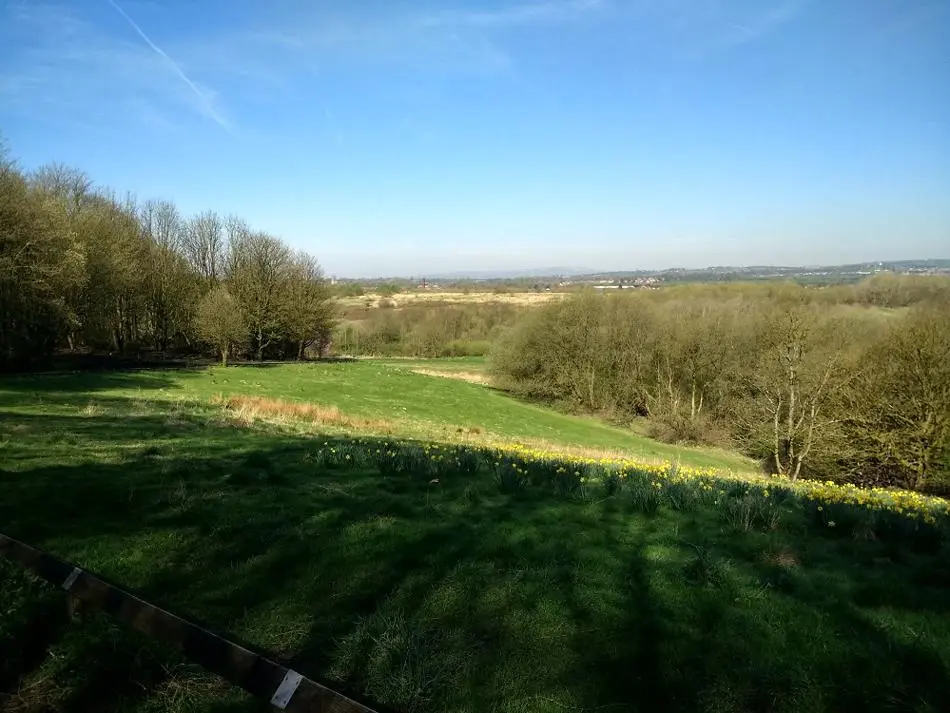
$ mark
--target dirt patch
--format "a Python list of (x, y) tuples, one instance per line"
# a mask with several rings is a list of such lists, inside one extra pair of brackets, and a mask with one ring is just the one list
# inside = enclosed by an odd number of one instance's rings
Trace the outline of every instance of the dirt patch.
[(389, 433), (394, 432), (395, 424), (387, 420), (362, 418), (343, 414), (337, 407), (310, 403), (303, 403), (263, 397), (241, 396), (214, 396), (211, 404), (222, 406), (234, 420), (248, 422), (261, 419), (281, 421), (308, 422), (317, 425), (332, 426)]
[(459, 380), (481, 385), (491, 385), (491, 379), (487, 374), (476, 372), (448, 370), (440, 370), (420, 368), (412, 369), (413, 373), (429, 376), (453, 379)]
[(770, 552), (765, 559), (771, 564), (776, 565), (785, 569), (792, 569), (800, 565), (800, 563), (796, 555), (790, 549), (781, 549), (781, 550)]

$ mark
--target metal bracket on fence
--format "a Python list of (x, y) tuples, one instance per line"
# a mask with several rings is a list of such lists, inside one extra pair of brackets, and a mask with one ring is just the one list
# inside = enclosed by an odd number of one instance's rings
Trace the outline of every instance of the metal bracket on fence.
[(54, 585), (66, 590), (71, 600), (81, 602), (87, 607), (101, 610), (136, 630), (181, 650), (186, 658), (242, 688), (253, 696), (269, 701), (275, 708), (293, 713), (375, 713), (371, 709), (280, 664), (165, 610), (152, 605), (130, 593), (103, 580), (89, 572), (26, 544), (0, 534), (0, 556), (16, 563)]

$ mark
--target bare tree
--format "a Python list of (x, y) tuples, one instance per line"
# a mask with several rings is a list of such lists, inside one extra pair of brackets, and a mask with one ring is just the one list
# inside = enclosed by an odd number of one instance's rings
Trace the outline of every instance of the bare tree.
[(159, 247), (180, 253), (184, 246), (185, 224), (176, 206), (172, 202), (163, 200), (146, 200), (139, 209), (139, 218), (144, 234)]
[(224, 228), (227, 244), (230, 245), (247, 238), (252, 232), (247, 223), (241, 218), (235, 215), (228, 215), (224, 221)]
[(833, 322), (821, 322), (816, 310), (803, 307), (780, 308), (767, 322), (760, 358), (751, 377), (752, 389), (751, 417), (754, 422), (746, 424), (749, 431), (763, 435), (768, 443), (773, 471), (796, 480), (818, 446), (826, 450), (832, 447), (843, 420), (840, 410), (834, 407), (854, 375), (853, 366)]
[(192, 218), (187, 222), (183, 234), (183, 248), (185, 256), (194, 269), (207, 284), (212, 284), (221, 278), (225, 248), (224, 224), (220, 217), (212, 211), (206, 211)]
[(899, 482), (911, 488), (927, 487), (946, 464), (940, 464), (943, 458), (950, 460), (950, 321), (946, 305), (916, 309), (904, 322), (897, 324), (886, 337), (867, 353), (848, 410), (849, 437), (856, 444), (858, 459), (863, 469), (885, 471), (879, 475), (888, 483)]
[(139, 219), (143, 233), (150, 243), (149, 268), (146, 273), (145, 286), (152, 333), (157, 346), (163, 353), (167, 351), (173, 336), (180, 335), (187, 340), (195, 305), (197, 282), (182, 252), (184, 240), (185, 225), (175, 205), (167, 201), (146, 201), (139, 210)]
[(58, 163), (50, 163), (42, 166), (35, 171), (31, 178), (31, 182), (41, 190), (63, 200), (69, 214), (74, 215), (80, 211), (93, 195), (93, 183), (90, 177), (83, 171)]

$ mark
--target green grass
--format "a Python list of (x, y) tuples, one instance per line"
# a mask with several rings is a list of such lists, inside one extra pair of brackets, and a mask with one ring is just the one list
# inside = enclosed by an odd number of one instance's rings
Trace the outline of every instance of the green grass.
[[(686, 448), (660, 443), (628, 430), (616, 428), (594, 418), (566, 415), (543, 407), (518, 401), (496, 390), (458, 380), (420, 375), (412, 371), (420, 362), (366, 360), (355, 362), (271, 365), (117, 374), (79, 374), (11, 379), (6, 383), (11, 394), (31, 398), (47, 394), (54, 403), (58, 392), (70, 393), (70, 399), (139, 398), (173, 400), (186, 399), (207, 403), (214, 395), (251, 395), (336, 406), (348, 415), (395, 421), (409, 435), (447, 435), (464, 428), (507, 439), (533, 439), (558, 444), (620, 451), (639, 458), (678, 461), (688, 465), (737, 470), (753, 470), (752, 462), (738, 455), (713, 449)], [(451, 359), (426, 362), (428, 366), (467, 368), (478, 359)]]
[[(950, 550), (946, 539), (918, 542), (823, 526), (799, 502), (785, 502), (768, 516), (745, 517), (749, 496), (740, 488), (719, 503), (634, 486), (611, 495), (599, 485), (567, 495), (540, 488), (502, 488), (490, 473), (442, 473), (436, 484), (426, 471), (384, 475), (366, 461), (349, 468), (333, 467), (320, 452), (350, 448), (345, 438), (310, 437), (269, 426), (237, 427), (206, 401), (215, 392), (318, 399), (361, 415), (463, 421), (464, 416), (518, 428), (519, 403), (506, 415), (487, 413), (505, 398), (488, 390), (369, 363), (199, 372), (84, 375), (0, 380), (0, 529), (128, 586), (157, 602), (273, 652), (302, 672), (381, 707), (399, 711), (688, 711), (739, 713), (755, 711), (942, 711), (950, 709)], [(0, 710), (260, 711), (260, 704), (98, 615), (66, 622), (62, 595), (0, 563)], [(591, 439), (609, 437), (596, 423), (556, 416)], [(469, 393), (481, 406), (459, 403)]]

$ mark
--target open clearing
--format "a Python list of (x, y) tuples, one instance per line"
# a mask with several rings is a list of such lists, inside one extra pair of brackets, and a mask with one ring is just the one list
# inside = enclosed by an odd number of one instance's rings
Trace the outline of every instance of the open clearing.
[(354, 307), (359, 306), (378, 307), (381, 300), (387, 300), (390, 305), (395, 307), (434, 303), (453, 304), (473, 304), (498, 303), (525, 306), (537, 306), (564, 299), (571, 293), (563, 292), (514, 292), (510, 293), (478, 292), (448, 292), (420, 291), (416, 292), (404, 292), (384, 297), (373, 293), (357, 297), (353, 296), (337, 298), (342, 307)]
[[(351, 468), (328, 463), (321, 454), (349, 447), (346, 429), (369, 433), (369, 422), (390, 423), (399, 434), (443, 440), (461, 428), (499, 436), (626, 452), (649, 459), (675, 457), (690, 465), (740, 469), (749, 464), (734, 455), (666, 447), (597, 422), (528, 406), (482, 386), (412, 373), (418, 364), (371, 361), (182, 371), (81, 374), (0, 379), (0, 524), (9, 533), (138, 591), (151, 600), (266, 648), (317, 680), (396, 711), (881, 711), (937, 712), (950, 709), (950, 553), (946, 537), (903, 541), (816, 523), (792, 502), (769, 527), (744, 527), (724, 516), (726, 502), (647, 508), (622, 495), (562, 496), (544, 489), (504, 490), (489, 472), (386, 475), (364, 463)], [(0, 563), (0, 710), (253, 711), (261, 705), (97, 615), (66, 625), (61, 595)], [(331, 436), (316, 436), (313, 424), (242, 422), (215, 401), (241, 396), (337, 408), (321, 411)]]

